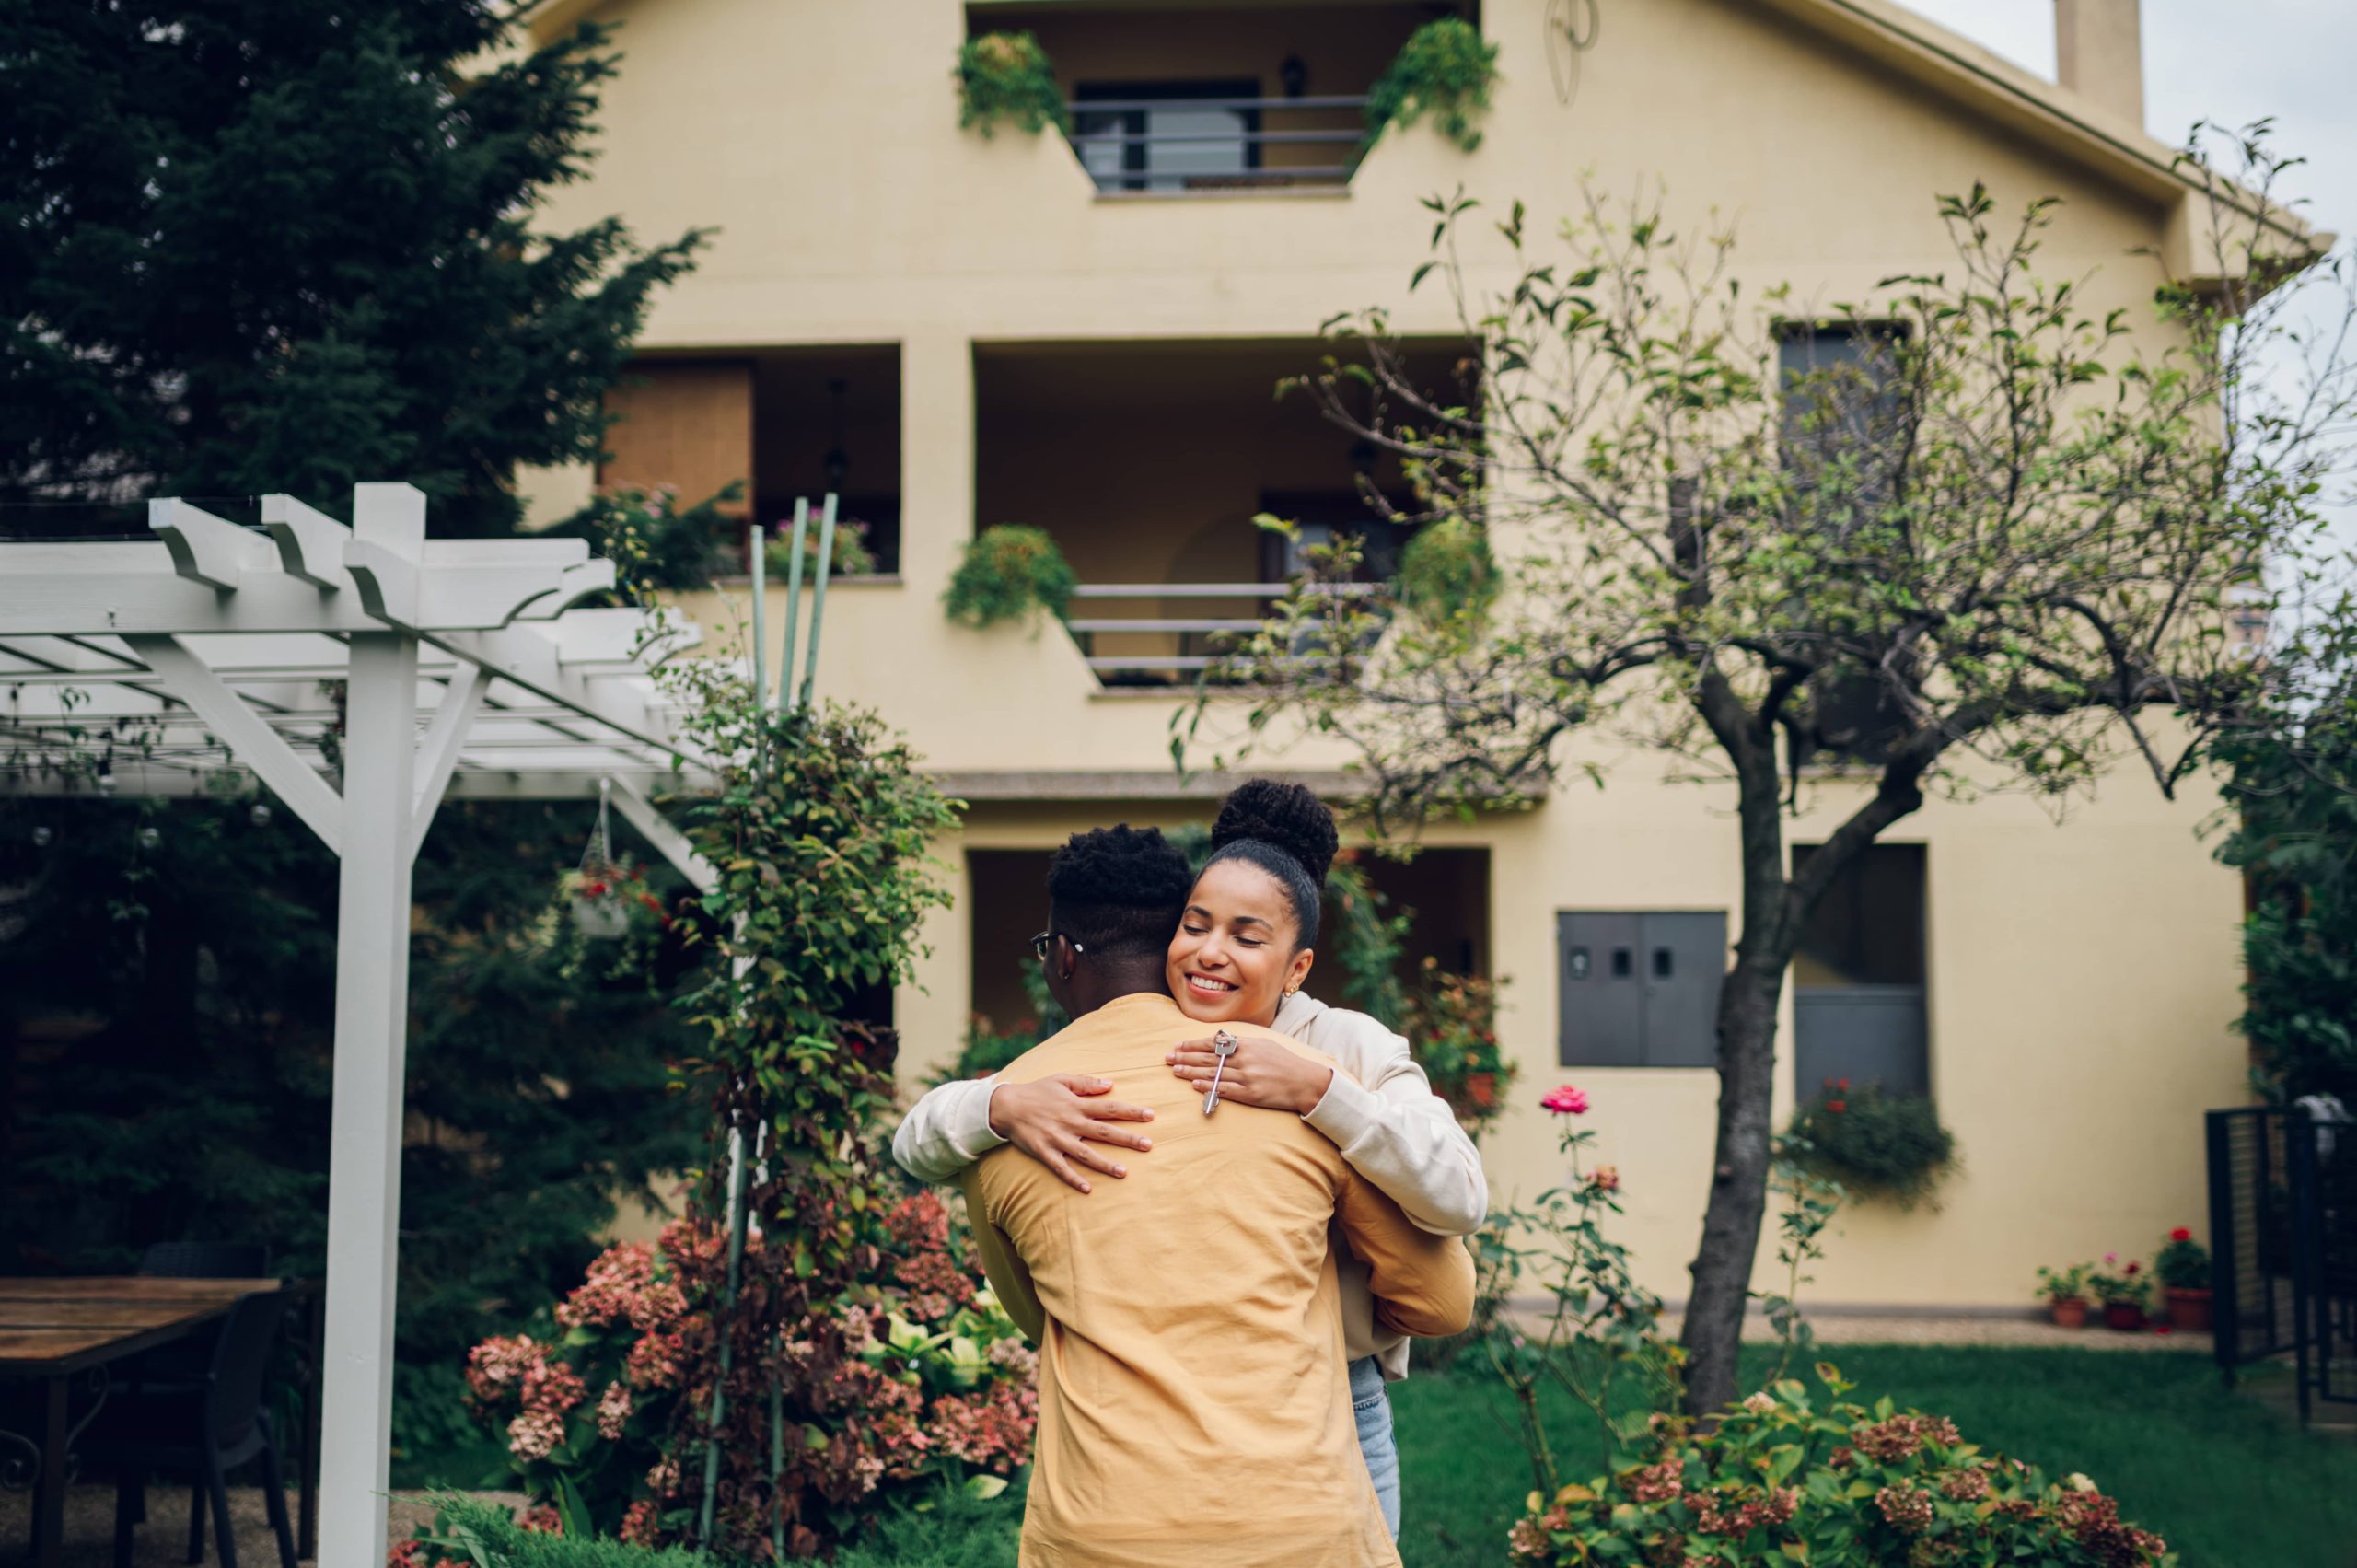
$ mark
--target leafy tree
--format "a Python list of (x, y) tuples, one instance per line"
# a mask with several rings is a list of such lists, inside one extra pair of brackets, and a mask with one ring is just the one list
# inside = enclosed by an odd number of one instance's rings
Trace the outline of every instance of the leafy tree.
[(2357, 603), (2347, 599), (2301, 626), (2287, 668), (2304, 675), (2276, 722), (2222, 738), (2217, 753), (2232, 773), (2224, 789), (2237, 820), (2219, 847), (2220, 859), (2245, 871), (2257, 896), (2244, 928), (2247, 1006), (2238, 1025), (2254, 1048), (2254, 1086), (2278, 1104), (2322, 1092), (2357, 1105)]
[[(1787, 967), (1827, 886), (1930, 796), (2026, 790), (2060, 810), (2125, 752), (2168, 791), (2197, 769), (2209, 734), (2250, 711), (2270, 676), (2228, 637), (2236, 616), (2266, 606), (2255, 565), (2311, 538), (2327, 432), (2349, 399), (2267, 403), (2250, 373), (2270, 339), (2269, 290), (2314, 259), (2305, 233), (2265, 197), (2278, 168), (2254, 136), (2250, 189), (2210, 180), (2222, 286), (2160, 290), (2158, 326), (2132, 336), (2127, 311), (2093, 311), (2080, 284), (2039, 270), (2052, 200), (2005, 222), (1983, 190), (1939, 203), (1956, 249), (1949, 271), (1888, 279), (1854, 302), (1817, 310), (1780, 291), (1739, 287), (1729, 233), (1675, 231), (1660, 196), (1616, 205), (1591, 192), (1550, 256), (1518, 205), (1495, 228), (1514, 281), (1489, 292), (1460, 250), (1472, 201), (1435, 199), (1434, 257), (1418, 271), (1447, 287), (1479, 368), (1451, 393), (1419, 385), (1381, 309), (1329, 321), (1338, 353), (1301, 382), (1332, 421), (1400, 457), (1415, 491), (1409, 520), (1461, 519), (1487, 534), (1510, 589), (1483, 617), (1387, 616), (1382, 599), (1305, 585), (1219, 672), (1261, 688), (1240, 729), (1205, 738), (1213, 696), (1178, 718), (1174, 745), (1252, 749), (1315, 731), (1355, 747), (1377, 826), (1541, 796), (1569, 765), (1602, 777), (1600, 742), (1666, 749), (1733, 796), (1738, 829), (1740, 931), (1716, 1016), (1720, 1095), (1711, 1190), (1685, 1324), (1694, 1411), (1727, 1403), (1772, 1160), (1773, 1024)], [(1847, 813), (1821, 848), (1791, 865), (1783, 818), (1817, 795)], [(1349, 541), (1317, 552), (1320, 575), (1346, 577), (1358, 552)]]
[[(0, 1270), (128, 1271), (148, 1243), (176, 1239), (266, 1239), (277, 1268), (317, 1274), (324, 1260), (337, 863), (290, 814), (258, 800), (126, 802), (17, 798), (0, 804)], [(628, 954), (581, 941), (552, 901), (551, 889), (590, 829), (584, 807), (451, 801), (443, 807), (418, 862), (401, 1206), (397, 1443), (447, 1440), (457, 1416), (457, 1368), (486, 1328), (514, 1325), (578, 1276), (621, 1199), (695, 1158), (697, 1116), (668, 1090), (668, 1065), (689, 1037), (668, 996), (686, 970), (682, 940)], [(656, 882), (676, 904), (677, 880)]]
[(620, 372), (652, 292), (688, 269), (699, 235), (646, 249), (612, 217), (564, 235), (533, 228), (547, 193), (586, 169), (600, 84), (616, 67), (598, 26), (499, 61), (517, 9), (495, 0), (407, 0), (356, 8), (292, 0), (172, 0), (145, 7), (65, 0), (8, 7), (0, 31), (0, 500), (132, 500), (150, 494), (344, 495), (355, 481), (400, 477), (428, 492), (438, 529), (503, 533), (518, 519), (513, 468), (594, 458), (603, 425), (600, 396)]

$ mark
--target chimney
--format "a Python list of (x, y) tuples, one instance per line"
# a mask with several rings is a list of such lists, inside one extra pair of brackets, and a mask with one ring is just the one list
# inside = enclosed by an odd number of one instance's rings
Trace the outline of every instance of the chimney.
[(2141, 130), (2144, 125), (2140, 16), (2140, 0), (2055, 0), (2058, 73), (2060, 84)]

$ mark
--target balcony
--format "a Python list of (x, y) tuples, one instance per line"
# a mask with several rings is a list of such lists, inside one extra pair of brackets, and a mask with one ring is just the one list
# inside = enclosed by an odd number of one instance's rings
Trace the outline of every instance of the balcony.
[[(1410, 530), (1376, 517), (1359, 493), (1362, 482), (1403, 500), (1408, 492), (1397, 463), (1325, 420), (1307, 395), (1271, 396), (1280, 378), (1314, 370), (1335, 345), (1313, 339), (1291, 341), (979, 344), (975, 352), (977, 524), (1029, 523), (1053, 536), (1081, 582), (1069, 627), (1101, 687), (1166, 691), (1192, 685), (1213, 663), (1225, 637), (1250, 631), (1304, 568), (1303, 549), (1347, 531), (1365, 540), (1364, 580), (1389, 576)], [(1437, 341), (1411, 347), (1410, 374), (1438, 395), (1463, 357), (1462, 345)], [(1300, 535), (1292, 540), (1252, 525), (1262, 511), (1296, 521)]]
[(969, 33), (1029, 31), (1051, 61), (1071, 118), (1071, 145), (1102, 195), (1116, 197), (1295, 190), (1333, 192), (1346, 188), (1364, 149), (1366, 94), (1416, 28), (1445, 8), (1415, 0), (1361, 0), (1354, 4), (1194, 6), (1078, 2), (1054, 5), (970, 3)]

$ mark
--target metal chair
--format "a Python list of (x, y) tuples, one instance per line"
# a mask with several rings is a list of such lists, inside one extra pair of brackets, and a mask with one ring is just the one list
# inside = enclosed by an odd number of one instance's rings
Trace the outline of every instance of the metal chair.
[[(141, 1276), (196, 1279), (257, 1279), (268, 1276), (271, 1248), (261, 1243), (207, 1241), (177, 1241), (154, 1243), (145, 1249), (136, 1272)], [(122, 1373), (135, 1391), (159, 1397), (193, 1396), (200, 1391), (213, 1362), (214, 1345), (203, 1338), (192, 1338), (159, 1347), (132, 1359)], [(192, 1487), (189, 1562), (201, 1562), (205, 1504), (204, 1488)], [(144, 1502), (137, 1521), (145, 1522)]]
[(297, 1568), (284, 1496), (283, 1471), (261, 1400), (271, 1352), (284, 1317), (287, 1300), (280, 1292), (265, 1290), (238, 1297), (215, 1342), (208, 1371), (195, 1392), (134, 1397), (109, 1403), (78, 1446), (84, 1458), (111, 1463), (117, 1470), (115, 1568), (130, 1568), (134, 1526), (143, 1518), (145, 1473), (155, 1469), (186, 1472), (193, 1478), (190, 1563), (203, 1562), (203, 1499), (211, 1497), (220, 1568), (238, 1568), (226, 1483), (228, 1470), (259, 1456), (262, 1463), (266, 1509), (278, 1543), (281, 1568)]

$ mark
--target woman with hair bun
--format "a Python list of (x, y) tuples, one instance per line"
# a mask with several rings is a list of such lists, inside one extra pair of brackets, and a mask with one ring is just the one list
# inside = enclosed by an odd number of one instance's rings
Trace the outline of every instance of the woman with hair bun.
[[(1238, 1103), (1293, 1112), (1336, 1145), (1348, 1164), (1397, 1204), (1415, 1227), (1437, 1236), (1470, 1236), (1487, 1217), (1487, 1184), (1477, 1152), (1399, 1035), (1367, 1014), (1327, 1005), (1301, 989), (1312, 967), (1322, 912), (1320, 891), (1340, 842), (1331, 810), (1304, 785), (1258, 778), (1237, 786), (1224, 801), (1213, 830), (1213, 854), (1196, 878), (1167, 956), (1167, 982), (1182, 1013), (1231, 1037), (1233, 1053), (1219, 1059), (1212, 1035), (1174, 1043), (1167, 1060), (1175, 1074), (1218, 1092), (1205, 1104)], [(1106, 1098), (1111, 1082), (1062, 1074), (1016, 1086), (980, 1080), (942, 1085), (919, 1100), (894, 1136), (894, 1156), (906, 1170), (926, 1181), (952, 1180), (981, 1156), (1010, 1141), (1084, 1193), (1091, 1172), (1121, 1178), (1120, 1150), (1146, 1153), (1152, 1141), (1132, 1126), (1152, 1113)], [(1391, 1533), (1399, 1532), (1399, 1469), (1386, 1385), (1407, 1376), (1407, 1341), (1378, 1327), (1366, 1267), (1345, 1250), (1338, 1260), (1352, 1399), (1363, 1454)], [(1318, 1064), (1263, 1037), (1282, 1035), (1332, 1058), (1339, 1067)]]

